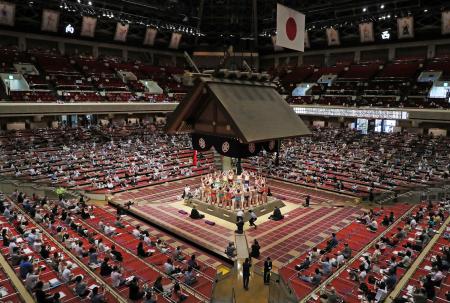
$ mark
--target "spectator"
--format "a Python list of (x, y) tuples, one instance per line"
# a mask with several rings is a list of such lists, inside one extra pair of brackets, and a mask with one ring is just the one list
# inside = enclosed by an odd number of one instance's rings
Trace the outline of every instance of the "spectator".
[(316, 267), (314, 275), (310, 276), (301, 275), (300, 278), (302, 280), (312, 284), (312, 285), (316, 286), (320, 284), (321, 282), (322, 276), (320, 270), (317, 268)]
[(83, 281), (83, 277), (80, 275), (74, 279), (75, 283), (75, 291), (78, 296), (82, 298), (84, 298), (90, 294), (90, 292), (88, 288), (87, 289), (87, 284)]
[(256, 238), (251, 246), (251, 248), (250, 257), (255, 258), (259, 258), (260, 254), (260, 246)]
[(141, 291), (138, 283), (138, 279), (135, 277), (133, 277), (133, 278), (129, 284), (128, 286), (129, 288), (129, 299), (134, 300), (139, 300), (143, 298), (145, 293), (144, 291)]

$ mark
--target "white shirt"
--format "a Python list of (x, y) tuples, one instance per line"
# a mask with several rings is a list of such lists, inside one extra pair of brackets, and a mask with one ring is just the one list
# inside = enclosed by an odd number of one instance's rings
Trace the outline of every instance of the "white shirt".
[(188, 195), (190, 191), (190, 187), (188, 186), (187, 185), (184, 189), (184, 193), (186, 197)]
[(436, 282), (437, 282), (441, 281), (444, 277), (444, 276), (442, 272), (443, 271), (438, 270), (440, 271), (435, 272), (433, 276), (432, 275), (432, 280)]
[(36, 235), (32, 233), (30, 233), (29, 235), (28, 233), (27, 240), (29, 243), (34, 243), (34, 242), (36, 239)]
[(13, 253), (13, 249), (18, 246), (16, 244), (16, 243), (12, 241), (11, 241), (9, 245), (9, 254), (12, 255)]
[(114, 287), (119, 287), (120, 284), (122, 280), (122, 274), (118, 271), (114, 271), (111, 273), (112, 285)]
[(137, 238), (139, 238), (141, 234), (141, 232), (139, 230), (135, 229), (132, 231), (133, 236)]
[(72, 273), (71, 270), (66, 267), (63, 271), (61, 276), (63, 284), (64, 283), (66, 283), (70, 281)]
[(81, 256), (82, 254), (83, 248), (78, 245), (74, 247), (74, 251), (77, 256)]
[(172, 264), (166, 262), (164, 265), (164, 270), (166, 274), (171, 274), (173, 272), (174, 268)]
[(243, 217), (244, 216), (244, 212), (242, 210), (238, 210), (237, 215), (237, 217)]
[(384, 289), (378, 288), (375, 298), (375, 302), (379, 302), (383, 301), (387, 294), (387, 291)]
[(146, 236), (145, 235), (143, 240), (145, 244), (150, 245), (151, 245), (151, 241), (150, 237)]
[(359, 277), (359, 281), (364, 281), (365, 278), (367, 274), (368, 273), (364, 270), (360, 272)]
[(376, 220), (373, 220), (370, 225), (372, 228), (377, 229), (378, 228), (378, 224)]
[(26, 277), (25, 284), (26, 287), (31, 290), (32, 289), (34, 288), (37, 283), (39, 279), (39, 275), (28, 273)]
[(345, 258), (344, 257), (342, 254), (339, 254), (336, 258), (336, 264), (338, 268), (342, 263), (343, 263)]

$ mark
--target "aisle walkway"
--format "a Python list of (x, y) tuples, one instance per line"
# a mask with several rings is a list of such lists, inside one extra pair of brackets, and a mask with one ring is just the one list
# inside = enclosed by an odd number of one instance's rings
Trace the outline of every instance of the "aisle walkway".
[(263, 284), (263, 276), (252, 273), (249, 284), (249, 290), (247, 291), (243, 289), (242, 272), (242, 267), (243, 259), (239, 259), (237, 266), (227, 278), (221, 281), (216, 285), (214, 294), (213, 301), (217, 303), (228, 303), (235, 302), (232, 300), (233, 294), (237, 303), (268, 303), (269, 293), (269, 286)]
[(235, 234), (235, 243), (237, 255), (237, 258), (242, 260), (249, 257), (249, 250), (246, 239), (245, 234)]

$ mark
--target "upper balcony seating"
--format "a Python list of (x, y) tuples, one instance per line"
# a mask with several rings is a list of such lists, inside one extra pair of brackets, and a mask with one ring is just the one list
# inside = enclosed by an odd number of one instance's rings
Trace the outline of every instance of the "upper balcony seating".
[(409, 96), (427, 96), (431, 87), (432, 87), (433, 83), (431, 82), (417, 82), (412, 84), (409, 90)]
[(339, 77), (339, 80), (368, 80), (372, 78), (378, 71), (380, 66), (380, 63), (371, 63), (367, 64), (355, 64), (348, 67), (348, 69), (344, 70)]
[(283, 84), (284, 85), (294, 84), (304, 82), (305, 80), (306, 79), (310, 77), (314, 71), (314, 67), (310, 65), (301, 65), (303, 66), (293, 68), (293, 69), (287, 71), (284, 75), (280, 76), (280, 80)]
[(183, 85), (179, 83), (173, 82), (166, 82), (164, 88), (166, 92), (175, 93), (187, 93), (187, 88)]
[(16, 72), (16, 70), (14, 66), (14, 63), (27, 63), (31, 62), (29, 57), (27, 53), (21, 52), (15, 49), (9, 48), (0, 48), (0, 72), (5, 73)]
[(345, 65), (335, 65), (337, 66), (329, 67), (322, 67), (314, 71), (312, 75), (307, 79), (307, 82), (317, 82), (321, 76), (329, 74), (334, 74), (339, 76), (344, 70), (345, 69)]
[(288, 103), (293, 104), (314, 104), (312, 96), (296, 96), (294, 97), (289, 97), (288, 102)]
[(84, 76), (80, 75), (51, 75), (50, 79), (58, 91), (59, 90), (93, 90), (94, 88), (92, 81), (88, 81)]
[(107, 93), (106, 95), (106, 99), (107, 101), (116, 102), (131, 102), (136, 101), (138, 100), (134, 94), (130, 92), (123, 92), (121, 93)]
[(128, 91), (128, 87), (127, 86), (121, 79), (117, 78), (94, 78), (95, 81), (99, 90), (112, 91)]
[(356, 95), (359, 90), (359, 86), (357, 84), (356, 86), (354, 82), (334, 82), (332, 86), (328, 87), (326, 87), (326, 94), (333, 95)]
[(127, 82), (127, 84), (133, 91), (138, 92), (144, 92), (145, 90), (145, 86), (139, 81), (135, 80), (131, 80)]
[(392, 62), (394, 63), (389, 63), (377, 74), (375, 78), (379, 80), (399, 80), (412, 79), (416, 75), (419, 68), (420, 64), (419, 62)]
[(174, 102), (173, 98), (172, 98), (165, 94), (160, 94), (144, 93), (142, 97), (141, 96), (141, 100), (148, 102), (155, 103), (159, 103)]
[(404, 83), (395, 82), (391, 82), (387, 81), (388, 82), (372, 82), (366, 83), (363, 87), (362, 95), (400, 95), (404, 88), (403, 86), (407, 87), (410, 84), (406, 82)]
[(450, 80), (450, 58), (436, 58), (426, 63), (424, 67), (424, 71), (441, 71), (443, 72), (442, 79), (445, 80)]
[(58, 100), (57, 99), (54, 93), (50, 91), (12, 91), (10, 96), (12, 101), (21, 102), (55, 102)]
[(97, 92), (91, 92), (87, 91), (79, 92), (74, 92), (70, 91), (72, 92), (63, 92), (62, 97), (63, 101), (70, 102), (101, 102), (106, 100)]
[(60, 55), (48, 54), (47, 55), (41, 54), (37, 54), (34, 58), (36, 59), (37, 63), (44, 73), (48, 75), (54, 75), (65, 74), (65, 75), (80, 74), (76, 69), (66, 57)]
[(24, 77), (28, 84), (31, 90), (32, 89), (47, 89), (49, 88), (49, 84), (46, 78), (42, 76), (38, 75), (24, 75)]
[(112, 78), (116, 77), (116, 75), (114, 71), (109, 65), (102, 61), (93, 59), (85, 58), (76, 58), (75, 61), (78, 67), (84, 72), (86, 76), (92, 76), (104, 78)]

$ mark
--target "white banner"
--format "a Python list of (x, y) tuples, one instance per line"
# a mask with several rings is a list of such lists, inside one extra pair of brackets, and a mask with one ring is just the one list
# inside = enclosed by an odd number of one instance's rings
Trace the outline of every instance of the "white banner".
[(44, 9), (42, 15), (42, 20), (41, 29), (42, 31), (57, 32), (58, 30), (59, 23), (60, 13), (57, 11), (46, 9)]
[(304, 48), (309, 48), (311, 47), (310, 44), (309, 36), (308, 31), (305, 31), (304, 44)]
[(129, 24), (127, 24), (123, 25), (122, 23), (118, 22), (116, 28), (116, 32), (114, 38), (115, 41), (125, 42), (126, 41), (129, 28)]
[(157, 29), (153, 28), (147, 28), (145, 38), (143, 44), (146, 45), (153, 46), (154, 44), (157, 33)]
[(412, 16), (408, 16), (410, 17), (397, 18), (398, 32), (398, 38), (400, 39), (409, 38), (413, 38), (414, 36), (414, 20)]
[(278, 46), (304, 52), (305, 26), (305, 15), (299, 12), (289, 8), (280, 4), (277, 4), (277, 37), (276, 42)]
[(8, 2), (4, 2), (0, 1), (0, 24), (3, 25), (14, 26), (15, 20), (15, 4), (10, 3)]
[(82, 22), (81, 36), (88, 37), (93, 37), (95, 36), (95, 32), (97, 20), (97, 18), (93, 17), (84, 16)]
[(174, 49), (178, 49), (182, 35), (181, 33), (172, 33), (171, 40), (169, 46), (169, 48)]
[(333, 46), (340, 45), (340, 42), (339, 33), (336, 29), (332, 28), (327, 28), (326, 31), (327, 38), (328, 44), (329, 46)]
[(442, 18), (442, 34), (450, 34), (450, 11), (443, 11), (441, 16)]
[(373, 22), (366, 22), (364, 23), (360, 23), (359, 25), (360, 39), (361, 43), (369, 42), (373, 42), (374, 40)]

